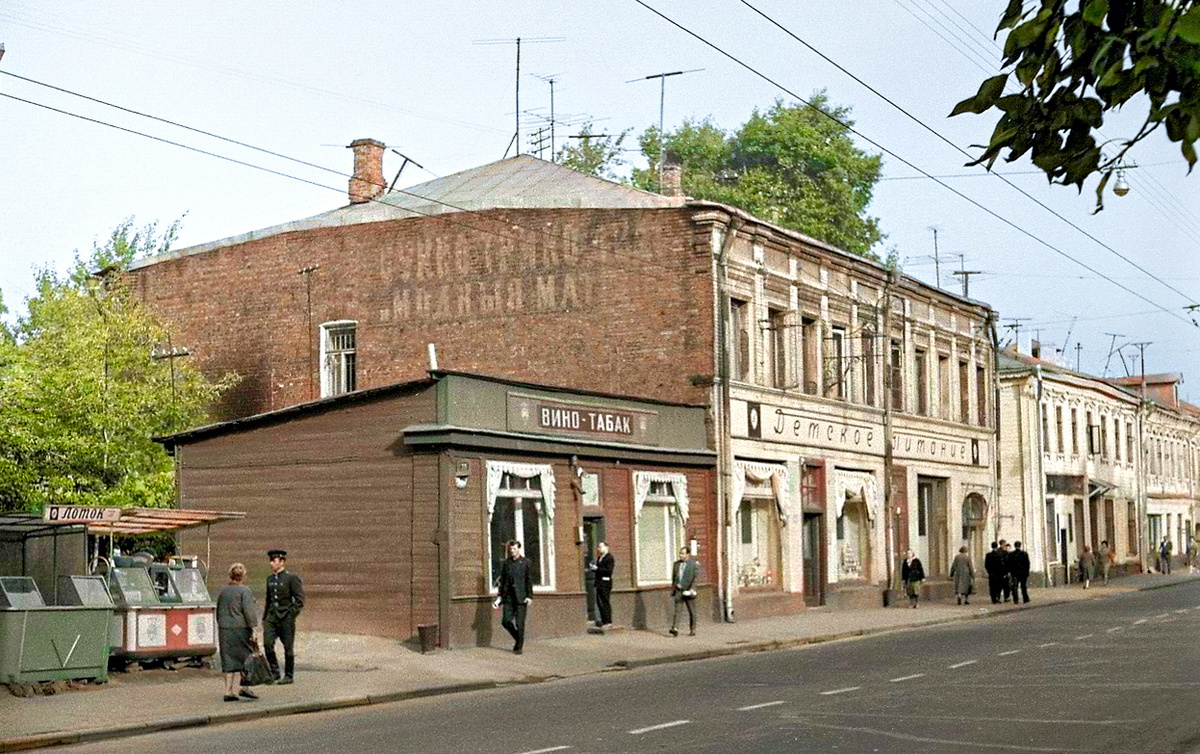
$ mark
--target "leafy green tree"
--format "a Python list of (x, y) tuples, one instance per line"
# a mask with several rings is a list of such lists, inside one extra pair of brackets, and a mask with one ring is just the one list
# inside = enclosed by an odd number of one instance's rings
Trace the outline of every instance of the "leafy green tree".
[(873, 257), (872, 248), (884, 239), (877, 219), (866, 214), (882, 165), (880, 156), (868, 154), (854, 144), (848, 127), (853, 125), (848, 107), (832, 105), (822, 91), (812, 96), (810, 106), (777, 101), (765, 112), (756, 111), (734, 132), (725, 132), (710, 119), (688, 121), (672, 133), (660, 134), (656, 127), (647, 128), (639, 140), (650, 167), (633, 171), (632, 183), (645, 189), (657, 189), (664, 150), (682, 165), (683, 192), (690, 197), (735, 205), (761, 218), (804, 233), (854, 253)]
[[(975, 95), (957, 104), (950, 115), (985, 112), (994, 107), (1002, 113), (977, 163), (991, 167), (1006, 150), (1009, 163), (1029, 153), (1034, 164), (1045, 172), (1050, 181), (1079, 187), (1095, 172), (1102, 176), (1097, 188), (1097, 211), (1103, 208), (1103, 189), (1132, 147), (1163, 126), (1170, 141), (1178, 143), (1190, 170), (1197, 161), (1195, 142), (1200, 136), (1200, 2), (1193, 0), (1082, 0), (1077, 3), (1043, 0), (1026, 11), (1022, 0), (1010, 0), (996, 32), (1007, 31), (1002, 65), (1011, 71), (985, 80)], [(1138, 96), (1149, 104), (1144, 119), (1135, 133), (1112, 140), (1119, 144), (1106, 154), (1097, 139), (1105, 114), (1130, 104)], [(1021, 89), (1014, 94), (1003, 93), (1011, 77)]]
[(49, 502), (120, 507), (171, 505), (174, 498), (172, 461), (152, 437), (202, 423), (207, 405), (232, 382), (231, 377), (212, 385), (181, 359), (155, 358), (167, 350), (170, 334), (142, 308), (119, 273), (134, 258), (167, 250), (176, 226), (158, 237), (153, 226), (135, 233), (127, 221), (85, 260), (77, 256), (73, 269), (64, 276), (47, 269), (38, 272), (36, 292), (13, 328), (13, 337), (0, 341), (0, 510), (38, 511)]
[(615, 136), (595, 133), (593, 123), (587, 122), (581, 127), (579, 136), (574, 143), (568, 143), (561, 148), (555, 156), (555, 162), (580, 172), (597, 177), (613, 180), (617, 178), (616, 170), (624, 164), (622, 144), (629, 132), (629, 128)]

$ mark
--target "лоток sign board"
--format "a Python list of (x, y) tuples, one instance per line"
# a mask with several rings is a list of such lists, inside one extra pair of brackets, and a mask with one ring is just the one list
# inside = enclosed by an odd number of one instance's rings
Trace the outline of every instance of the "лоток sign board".
[(46, 505), (43, 514), (43, 520), (61, 523), (89, 523), (118, 521), (121, 516), (121, 508), (107, 508), (65, 505)]

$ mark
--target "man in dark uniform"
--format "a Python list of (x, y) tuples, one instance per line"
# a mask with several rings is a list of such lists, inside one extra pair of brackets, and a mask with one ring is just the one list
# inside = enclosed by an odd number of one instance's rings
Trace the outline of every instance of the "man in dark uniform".
[(993, 604), (998, 604), (1000, 599), (1003, 570), (1002, 557), (997, 542), (992, 542), (990, 552), (985, 556), (984, 565), (988, 577), (990, 598)]
[(611, 626), (612, 622), (611, 599), (610, 599), (613, 583), (612, 578), (615, 565), (615, 559), (609, 551), (608, 543), (600, 542), (597, 546), (597, 557), (592, 567), (595, 573), (595, 589), (598, 618), (595, 624), (599, 627)]
[[(293, 683), (295, 665), (294, 646), (296, 619), (304, 604), (304, 592), (300, 577), (286, 570), (286, 551), (278, 549), (268, 551), (272, 573), (267, 580), (263, 623), (264, 653), (272, 671), (283, 685)], [(285, 659), (284, 671), (281, 677), (274, 644), (278, 638), (283, 644)]]
[(514, 640), (513, 653), (522, 655), (525, 632), (525, 624), (528, 605), (531, 604), (533, 590), (532, 565), (521, 553), (521, 544), (514, 539), (507, 543), (508, 557), (501, 563), (498, 585), (498, 596), (493, 604), (494, 608), (503, 606), (502, 625), (510, 634)]

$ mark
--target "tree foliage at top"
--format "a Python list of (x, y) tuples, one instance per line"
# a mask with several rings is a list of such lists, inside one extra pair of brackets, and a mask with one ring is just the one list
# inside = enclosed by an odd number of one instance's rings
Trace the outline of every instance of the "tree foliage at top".
[(153, 226), (135, 233), (127, 221), (86, 259), (77, 256), (72, 270), (63, 276), (47, 269), (38, 272), (36, 292), (10, 332), (0, 333), (0, 510), (39, 511), (47, 502), (118, 507), (171, 505), (174, 499), (172, 460), (152, 438), (204, 422), (206, 406), (231, 382), (231, 377), (212, 385), (182, 359), (170, 360), (154, 357), (167, 351), (169, 335), (140, 305), (119, 274), (132, 259), (167, 250), (176, 226), (157, 236)]
[[(1026, 12), (1022, 0), (1010, 0), (996, 32), (1007, 31), (1002, 65), (1010, 71), (984, 81), (976, 95), (959, 103), (950, 114), (982, 113), (995, 107), (1002, 113), (977, 164), (992, 166), (1005, 150), (1010, 163), (1029, 152), (1033, 163), (1047, 174), (1050, 181), (1079, 187), (1095, 172), (1103, 175), (1097, 187), (1097, 212), (1102, 208), (1103, 189), (1132, 147), (1161, 127), (1172, 142), (1177, 142), (1190, 170), (1197, 161), (1195, 142), (1200, 136), (1200, 3), (1195, 0), (1085, 0), (1069, 4), (1061, 0), (1043, 0)], [(1118, 138), (1118, 147), (1105, 154), (1096, 137), (1107, 113), (1131, 102), (1138, 95), (1149, 101), (1145, 118), (1135, 133)], [(1003, 91), (1013, 77), (1021, 91), (1006, 95)]]
[(729, 133), (710, 120), (688, 121), (674, 132), (661, 134), (656, 127), (647, 128), (639, 140), (650, 167), (633, 171), (633, 184), (651, 190), (656, 189), (664, 149), (681, 163), (683, 191), (688, 196), (737, 206), (758, 217), (807, 234), (854, 253), (873, 257), (872, 248), (884, 238), (877, 219), (865, 213), (881, 171), (881, 157), (863, 152), (851, 139), (850, 108), (832, 105), (822, 91), (812, 96), (810, 106), (777, 101), (765, 112), (756, 111), (735, 131)]
[(561, 147), (555, 156), (555, 162), (580, 172), (602, 178), (613, 180), (617, 178), (616, 169), (625, 164), (622, 145), (629, 132), (629, 128), (617, 135), (596, 134), (592, 122), (583, 124), (574, 144), (568, 143)]

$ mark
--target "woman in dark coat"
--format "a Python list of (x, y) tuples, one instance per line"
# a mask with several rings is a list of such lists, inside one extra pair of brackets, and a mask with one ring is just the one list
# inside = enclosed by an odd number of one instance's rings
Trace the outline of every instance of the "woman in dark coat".
[(917, 608), (920, 588), (925, 576), (922, 563), (913, 551), (909, 550), (904, 561), (901, 574), (906, 592), (911, 602), (912, 608)]
[(969, 604), (969, 597), (973, 590), (975, 576), (972, 563), (967, 553), (968, 547), (962, 546), (953, 561), (949, 574), (959, 604)]
[(258, 699), (257, 695), (247, 688), (238, 689), (240, 675), (247, 659), (255, 650), (254, 632), (258, 622), (257, 617), (258, 611), (251, 590), (242, 584), (247, 570), (242, 563), (234, 563), (229, 570), (230, 583), (222, 588), (217, 598), (216, 611), (220, 657), (225, 683), (224, 701), (237, 702), (239, 696), (249, 699)]

